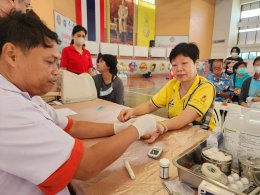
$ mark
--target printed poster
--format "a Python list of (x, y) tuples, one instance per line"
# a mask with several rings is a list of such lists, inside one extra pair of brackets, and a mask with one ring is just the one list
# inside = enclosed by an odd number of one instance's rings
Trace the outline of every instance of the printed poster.
[(77, 24), (68, 18), (55, 11), (54, 10), (55, 27), (55, 31), (58, 35), (60, 40), (61, 40), (61, 44), (59, 46), (60, 52), (61, 52), (63, 48), (69, 46), (71, 41), (71, 38), (73, 27)]

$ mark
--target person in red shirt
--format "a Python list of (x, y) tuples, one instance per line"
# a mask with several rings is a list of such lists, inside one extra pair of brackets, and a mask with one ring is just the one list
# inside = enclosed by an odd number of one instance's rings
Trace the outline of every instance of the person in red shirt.
[(80, 25), (76, 25), (73, 29), (72, 34), (72, 38), (71, 45), (67, 47), (66, 47), (62, 50), (61, 63), (61, 67), (71, 72), (78, 74), (84, 73), (88, 73), (93, 76), (93, 65), (91, 56), (89, 51), (84, 48), (83, 45), (85, 44), (85, 40), (87, 33), (86, 29)]

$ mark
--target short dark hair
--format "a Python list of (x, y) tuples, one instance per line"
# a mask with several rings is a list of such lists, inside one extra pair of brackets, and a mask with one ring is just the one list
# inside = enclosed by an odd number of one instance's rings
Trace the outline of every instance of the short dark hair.
[(219, 62), (223, 63), (223, 59), (214, 59), (212, 63), (213, 65), (214, 63), (215, 62)]
[(42, 21), (33, 16), (29, 14), (24, 14), (20, 12), (12, 12), (6, 17), (0, 19), (0, 54), (2, 53), (2, 49), (4, 45), (8, 42), (10, 42), (18, 46), (25, 51), (27, 51), (40, 45), (46, 48), (50, 48), (53, 46), (48, 43), (47, 38), (54, 40), (58, 45), (60, 42), (57, 34), (49, 29)]
[(239, 61), (241, 62), (237, 62), (233, 67), (233, 72), (234, 74), (236, 69), (237, 70), (239, 66), (243, 64), (247, 67), (247, 63), (245, 62)]
[[(84, 31), (85, 35), (87, 35), (87, 31), (84, 27), (80, 25), (75, 25), (77, 26), (74, 26), (72, 31), (72, 35), (75, 35), (77, 32)], [(74, 44), (74, 40), (72, 39), (70, 44)]]
[(178, 55), (182, 55), (186, 57), (190, 57), (193, 61), (195, 63), (199, 58), (199, 50), (198, 46), (194, 43), (181, 43), (177, 45), (176, 45), (172, 50), (169, 57), (171, 63)]
[(254, 59), (253, 64), (254, 66), (256, 62), (259, 61), (260, 61), (260, 56), (258, 56)]
[(239, 56), (240, 52), (240, 48), (238, 47), (232, 47), (232, 49), (230, 51), (231, 54), (233, 49), (235, 49), (238, 53)]
[(100, 59), (98, 60), (102, 60), (106, 62), (106, 64), (109, 68), (109, 72), (113, 75), (117, 75), (118, 70), (117, 67), (117, 57), (109, 54), (99, 54), (98, 58)]

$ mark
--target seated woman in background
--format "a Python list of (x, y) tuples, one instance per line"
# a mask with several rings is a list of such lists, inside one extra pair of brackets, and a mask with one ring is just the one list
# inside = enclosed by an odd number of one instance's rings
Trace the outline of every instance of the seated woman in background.
[(215, 86), (216, 90), (216, 97), (215, 101), (220, 102), (230, 102), (233, 95), (233, 91), (229, 90), (232, 86), (232, 80), (230, 80), (230, 78), (227, 74), (223, 72), (223, 62), (221, 59), (217, 59), (213, 61), (212, 66), (212, 73), (208, 74), (206, 78)]
[(238, 62), (243, 62), (243, 59), (239, 57), (240, 51), (241, 50), (237, 47), (233, 47), (230, 52), (231, 56), (225, 59), (224, 62), (225, 73), (229, 75), (233, 74), (233, 66)]
[(230, 78), (233, 82), (234, 94), (232, 100), (232, 102), (238, 102), (241, 91), (242, 84), (246, 79), (250, 77), (250, 76), (247, 72), (247, 66), (246, 62), (237, 62), (233, 67), (233, 72), (234, 72), (230, 77)]
[(241, 93), (239, 97), (239, 104), (245, 107), (254, 106), (252, 105), (256, 102), (260, 102), (260, 56), (256, 57), (253, 63), (253, 65), (255, 73), (253, 76), (248, 78), (243, 82), (241, 90)]
[(215, 87), (205, 78), (198, 75), (196, 68), (199, 62), (199, 48), (193, 43), (179, 43), (171, 52), (169, 58), (172, 65), (173, 73), (175, 77), (166, 84), (158, 93), (153, 96), (151, 100), (131, 109), (124, 109), (119, 113), (118, 120), (124, 122), (135, 116), (137, 116), (153, 112), (162, 107), (166, 107), (169, 119), (162, 122), (158, 128), (158, 132), (151, 134), (145, 136), (146, 142), (151, 143), (167, 130), (174, 130), (179, 129), (191, 123), (194, 125), (198, 125), (204, 129), (213, 131), (216, 126), (213, 111), (215, 96)]
[(97, 60), (97, 70), (101, 73), (96, 75), (92, 78), (94, 79), (97, 91), (98, 98), (99, 98), (119, 104), (124, 104), (124, 88), (122, 80), (117, 76), (117, 71), (118, 73), (117, 66), (117, 59), (115, 56), (107, 54), (99, 54)]

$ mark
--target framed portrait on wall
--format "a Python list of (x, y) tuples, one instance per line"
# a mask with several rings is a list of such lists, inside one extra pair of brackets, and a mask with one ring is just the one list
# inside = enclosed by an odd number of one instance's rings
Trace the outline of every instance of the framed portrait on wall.
[(129, 44), (133, 45), (133, 37), (134, 9), (134, 0), (110, 0), (110, 3), (109, 3), (107, 8), (109, 13), (109, 31), (108, 33), (110, 37), (110, 42), (112, 43)]

